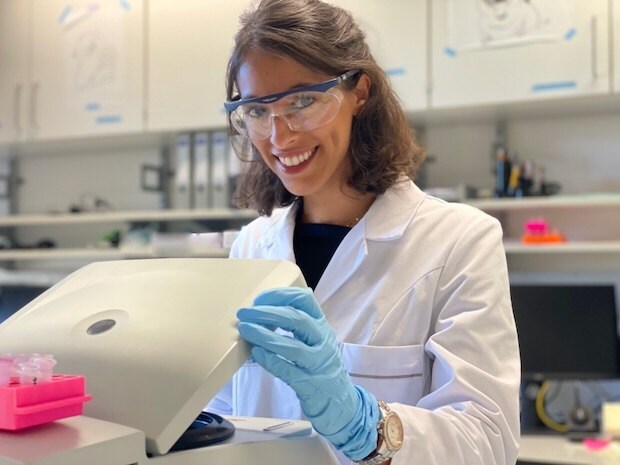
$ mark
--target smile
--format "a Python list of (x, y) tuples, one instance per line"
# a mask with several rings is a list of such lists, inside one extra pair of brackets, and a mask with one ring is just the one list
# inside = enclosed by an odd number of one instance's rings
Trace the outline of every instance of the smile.
[(313, 156), (316, 151), (316, 147), (305, 152), (291, 156), (282, 157), (280, 156), (274, 155), (282, 164), (288, 167), (293, 167), (298, 165), (306, 161)]

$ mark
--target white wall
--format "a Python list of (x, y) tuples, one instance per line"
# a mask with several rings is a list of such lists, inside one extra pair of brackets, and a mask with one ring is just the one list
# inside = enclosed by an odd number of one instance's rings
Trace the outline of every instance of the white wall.
[[(78, 145), (72, 144), (56, 144), (33, 148), (29, 147), (21, 148), (18, 157), (19, 174), (22, 181), (18, 189), (17, 207), (20, 214), (67, 213), (72, 205), (91, 207), (95, 196), (103, 199), (111, 204), (114, 210), (136, 210), (161, 208), (162, 196), (158, 193), (143, 191), (140, 187), (141, 165), (157, 165), (161, 163), (161, 144), (150, 140), (126, 143), (122, 141), (101, 144), (100, 141), (82, 142)], [(23, 227), (17, 229), (17, 236), (21, 244), (35, 244), (42, 239), (49, 238), (55, 241), (58, 246), (67, 247), (94, 245), (99, 237), (114, 228), (123, 228), (127, 225), (94, 224), (70, 227), (53, 225), (44, 227)]]
[[(620, 192), (620, 114), (594, 114), (593, 115), (519, 118), (506, 121), (508, 148), (516, 150), (521, 159), (529, 158), (546, 166), (547, 179), (562, 184), (562, 194), (575, 194), (593, 192)], [(445, 124), (434, 123), (426, 126), (425, 135), (429, 153), (435, 157), (435, 161), (426, 165), (427, 185), (431, 187), (449, 187), (463, 182), (478, 187), (494, 187), (494, 178), (491, 171), (492, 145), (495, 139), (496, 122), (492, 121), (480, 122), (464, 122)]]
[(144, 164), (159, 164), (159, 152), (157, 148), (146, 147), (127, 149), (117, 149), (112, 151), (98, 150), (68, 153), (54, 152), (38, 156), (20, 157), (19, 164), (23, 182), (19, 189), (18, 205), (20, 213), (27, 214), (36, 213), (59, 212), (67, 213), (70, 206), (95, 195), (103, 198), (112, 204), (116, 210), (153, 209), (160, 207), (160, 197), (154, 193), (142, 191), (140, 187), (140, 167)]
[[(20, 213), (66, 212), (71, 204), (79, 203), (81, 197), (95, 194), (106, 199), (118, 210), (149, 209), (159, 208), (162, 196), (140, 190), (140, 166), (145, 163), (160, 164), (161, 149), (170, 143), (164, 138), (102, 144), (98, 142), (84, 142), (77, 146), (57, 144), (50, 146), (20, 149), (19, 163), (23, 184), (19, 187), (18, 204)], [(516, 151), (521, 158), (529, 158), (546, 166), (547, 179), (562, 183), (562, 193), (567, 194), (594, 192), (620, 192), (620, 114), (595, 114), (595, 115), (518, 118), (506, 121), (508, 147)], [(471, 122), (431, 123), (424, 127), (424, 139), (429, 153), (435, 160), (425, 166), (427, 187), (446, 187), (464, 183), (474, 186), (492, 188), (494, 184), (492, 157), (492, 148), (496, 135), (496, 121), (488, 120)]]
[(620, 191), (620, 114), (612, 115), (569, 116), (552, 119), (523, 119), (512, 122), (508, 125), (508, 143), (524, 156), (539, 160), (546, 166), (549, 179), (557, 180), (564, 186), (562, 193), (607, 192)]

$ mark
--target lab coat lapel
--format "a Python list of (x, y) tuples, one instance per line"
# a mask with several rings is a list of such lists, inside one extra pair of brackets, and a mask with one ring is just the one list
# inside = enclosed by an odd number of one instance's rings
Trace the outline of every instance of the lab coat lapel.
[(356, 226), (352, 228), (343, 240), (333, 256), (318, 283), (314, 292), (319, 303), (322, 304), (326, 301), (351, 277), (364, 261), (368, 254), (365, 232), (366, 219), (362, 219)]
[(293, 247), (293, 235), (295, 224), (295, 218), (298, 205), (294, 204), (285, 209), (285, 210), (273, 224), (260, 240), (259, 245), (261, 249), (266, 251), (266, 256), (271, 259), (286, 260), (296, 263)]
[(321, 278), (315, 290), (315, 295), (319, 303), (323, 304), (341, 288), (359, 268), (368, 257), (369, 249), (373, 247), (373, 242), (388, 241), (400, 239), (413, 218), (424, 197), (424, 193), (408, 179), (402, 181), (377, 198), (362, 220), (348, 233), (336, 251)]

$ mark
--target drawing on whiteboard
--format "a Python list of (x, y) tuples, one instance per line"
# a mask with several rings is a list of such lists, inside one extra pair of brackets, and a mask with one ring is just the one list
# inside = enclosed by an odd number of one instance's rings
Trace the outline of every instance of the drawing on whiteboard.
[(521, 45), (530, 42), (554, 40), (561, 40), (569, 28), (566, 6), (566, 0), (449, 0), (449, 34), (452, 48), (456, 50), (468, 50), (493, 47)]
[(487, 43), (508, 38), (523, 37), (529, 32), (540, 30), (550, 19), (542, 17), (541, 13), (534, 1), (530, 0), (479, 0), (478, 5), (480, 36), (482, 42)]
[(95, 88), (114, 82), (116, 70), (116, 51), (106, 40), (104, 34), (96, 30), (82, 32), (76, 37), (71, 55), (74, 62), (75, 78), (75, 84), (77, 89), (81, 91), (89, 90)]

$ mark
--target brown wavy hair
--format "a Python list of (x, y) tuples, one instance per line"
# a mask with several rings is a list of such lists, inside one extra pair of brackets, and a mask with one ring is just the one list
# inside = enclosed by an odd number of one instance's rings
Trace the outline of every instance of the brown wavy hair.
[[(416, 144), (413, 131), (408, 124), (400, 103), (384, 72), (376, 63), (365, 41), (365, 36), (349, 12), (319, 0), (262, 0), (241, 15), (239, 29), (234, 38), (234, 46), (228, 65), (226, 81), (228, 100), (238, 97), (237, 76), (248, 52), (257, 49), (290, 58), (314, 71), (336, 76), (352, 69), (359, 69), (370, 78), (371, 86), (368, 99), (357, 116), (353, 118), (349, 154), (352, 169), (348, 185), (361, 193), (382, 194), (404, 175), (414, 180), (418, 168), (424, 159), (423, 151)], [(256, 208), (261, 215), (271, 215), (274, 208), (290, 205), (296, 199), (264, 162), (250, 141), (236, 133), (229, 120), (229, 133), (237, 156), (245, 162), (235, 195), (235, 204), (244, 208)], [(344, 82), (351, 88), (356, 84)]]

